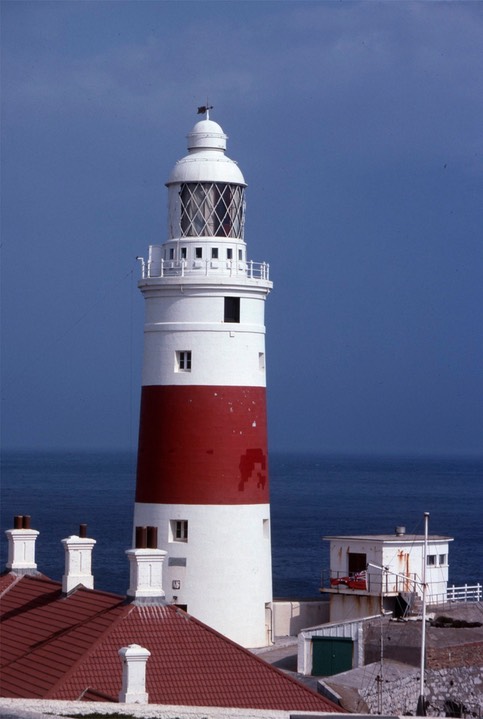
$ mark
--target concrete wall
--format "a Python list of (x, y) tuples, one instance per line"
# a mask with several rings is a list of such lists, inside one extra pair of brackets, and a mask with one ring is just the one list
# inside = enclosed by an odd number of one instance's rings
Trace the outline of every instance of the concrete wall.
[(330, 595), (330, 623), (346, 621), (349, 617), (352, 619), (360, 619), (380, 614), (381, 604), (381, 597), (376, 595), (373, 596), (354, 593), (343, 593)]
[(329, 621), (329, 602), (317, 599), (311, 600), (290, 600), (278, 599), (273, 601), (273, 625), (274, 637), (297, 636), (302, 629), (319, 625)]

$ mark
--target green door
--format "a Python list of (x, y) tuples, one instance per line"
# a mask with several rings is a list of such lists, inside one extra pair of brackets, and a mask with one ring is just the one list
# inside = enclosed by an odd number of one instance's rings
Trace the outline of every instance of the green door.
[(312, 667), (312, 676), (327, 676), (337, 674), (352, 669), (353, 645), (353, 640), (348, 638), (328, 637), (313, 636), (312, 641), (313, 658)]

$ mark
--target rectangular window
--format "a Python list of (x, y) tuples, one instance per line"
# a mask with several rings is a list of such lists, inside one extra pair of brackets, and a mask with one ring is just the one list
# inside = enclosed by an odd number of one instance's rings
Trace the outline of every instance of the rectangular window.
[(430, 554), (431, 555), (427, 555), (427, 565), (430, 566), (435, 566), (436, 564), (436, 555)]
[(367, 558), (365, 553), (348, 553), (348, 574), (350, 575), (364, 571), (367, 569)]
[(175, 371), (182, 372), (190, 372), (192, 364), (192, 355), (191, 351), (186, 350), (184, 351), (177, 351), (175, 359)]
[(211, 251), (211, 255), (212, 259), (218, 259), (218, 248), (212, 248)]
[(170, 520), (170, 525), (171, 535), (170, 540), (177, 542), (188, 542), (188, 520)]
[(259, 359), (259, 369), (263, 371), (264, 369), (265, 371), (265, 354), (261, 352), (258, 353)]
[(233, 258), (233, 252), (232, 248), (227, 248), (227, 259), (230, 260)]
[(202, 247), (196, 247), (195, 250), (195, 258), (197, 259), (201, 259), (202, 257)]
[(174, 259), (174, 248), (170, 248), (169, 251), (169, 259), (172, 260)]
[(446, 565), (447, 561), (446, 555), (444, 554), (440, 554), (439, 557), (439, 565)]
[(224, 322), (236, 323), (240, 322), (240, 297), (224, 297)]
[(240, 248), (238, 251), (238, 259), (241, 261), (243, 258), (242, 250)]
[(186, 259), (187, 257), (187, 248), (185, 247), (181, 247), (181, 259)]

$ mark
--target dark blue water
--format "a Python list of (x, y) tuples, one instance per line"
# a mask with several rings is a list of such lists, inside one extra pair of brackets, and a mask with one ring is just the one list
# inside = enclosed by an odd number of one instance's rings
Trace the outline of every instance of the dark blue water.
[[(408, 533), (423, 533), (423, 511), (430, 511), (430, 534), (446, 534), (456, 539), (450, 546), (450, 584), (474, 584), (483, 580), (483, 459), (454, 459), (342, 458), (275, 454), (270, 457), (274, 596), (317, 596), (322, 570), (328, 569), (328, 543), (321, 540), (324, 535), (364, 533), (369, 534), (391, 533), (396, 525), (405, 525)], [(1, 518), (2, 530), (11, 528), (14, 514), (31, 514), (33, 528), (39, 530), (36, 557), (39, 570), (57, 580), (63, 574), (64, 558), (61, 539), (78, 532), (79, 523), (88, 523), (88, 536), (97, 539), (93, 562), (97, 588), (124, 593), (128, 585), (128, 564), (123, 551), (130, 547), (134, 496), (135, 459), (133, 455), (115, 453), (5, 453), (2, 463), (2, 495)], [(3, 530), (1, 534), (1, 566), (5, 567), (7, 553)]]

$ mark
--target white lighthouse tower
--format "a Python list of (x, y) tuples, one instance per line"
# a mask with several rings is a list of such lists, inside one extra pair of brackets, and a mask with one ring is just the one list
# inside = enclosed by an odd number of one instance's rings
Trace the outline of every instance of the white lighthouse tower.
[(144, 359), (134, 526), (157, 527), (157, 546), (168, 553), (162, 572), (166, 600), (180, 606), (213, 628), (246, 647), (264, 646), (270, 641), (272, 588), (267, 438), (264, 305), (271, 286), (267, 264), (248, 261), (244, 238), (245, 180), (237, 164), (225, 155), (227, 135), (208, 117), (196, 123), (188, 138), (188, 154), (177, 162), (167, 182), (169, 213), (167, 242), (149, 247), (148, 261), (143, 260), (140, 287), (146, 301)]

